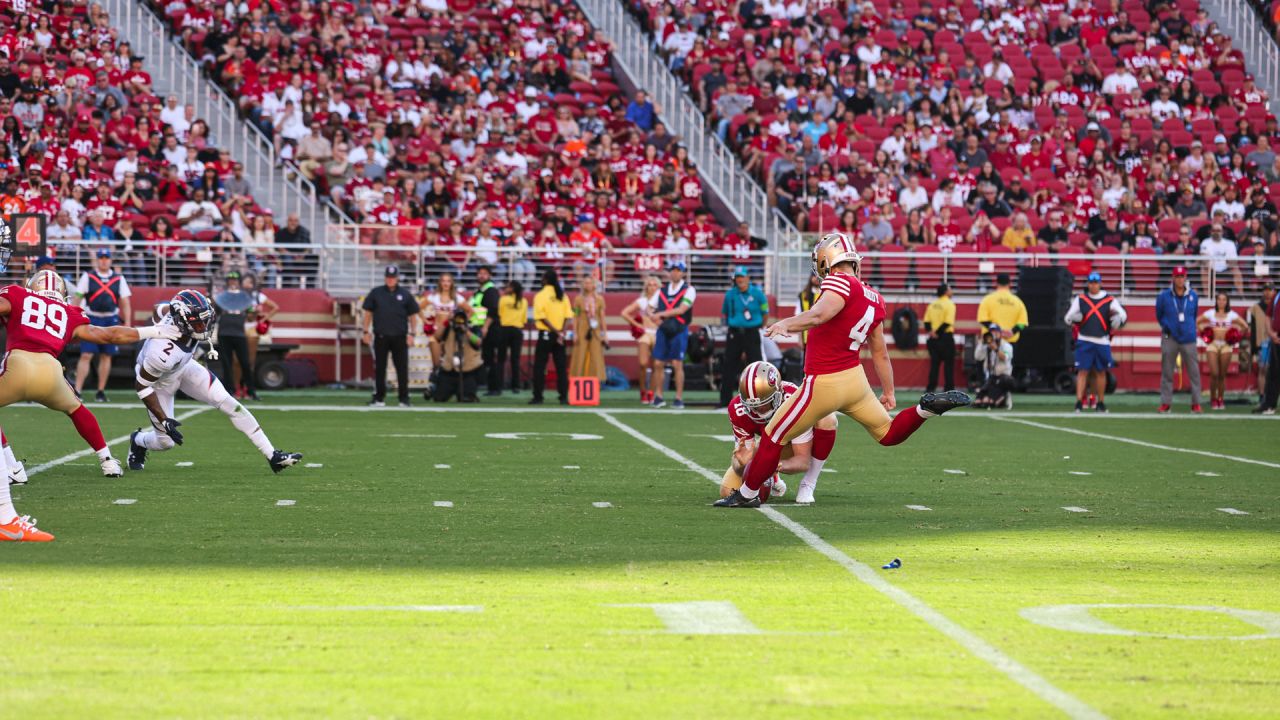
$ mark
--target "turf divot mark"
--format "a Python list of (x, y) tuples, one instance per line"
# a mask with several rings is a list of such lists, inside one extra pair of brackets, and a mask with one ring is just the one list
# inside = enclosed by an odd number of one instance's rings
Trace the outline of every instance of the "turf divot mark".
[(452, 508), (454, 505), (452, 501), (434, 501), (433, 504), (434, 507), (447, 508)]
[(1015, 423), (1031, 427), (1135, 445), (1160, 450), (1185, 453), (1280, 469), (1280, 464), (1256, 459), (1217, 453), (1209, 451), (1177, 447), (1148, 442), (1120, 436), (1097, 433), (1005, 416), (995, 415), (989, 415), (990, 419), (1000, 422)]
[(1218, 511), (1231, 515), (1250, 515), (1247, 511), (1240, 510), (1235, 508), (1227, 507), (1223, 508), (1217, 508)]
[(1075, 513), (1086, 513), (1090, 511), (1086, 508), (1075, 506), (1063, 506), (1061, 509), (1068, 512)]
[(1218, 477), (1222, 476), (1218, 473), (1209, 471), (1198, 471), (1195, 473), (1197, 476), (1208, 477)]
[(322, 463), (308, 463), (303, 466), (309, 468), (320, 468), (324, 467)]
[(1068, 471), (1068, 474), (1076, 476), (1091, 476), (1093, 473), (1086, 471)]
[(592, 506), (596, 508), (610, 508), (614, 506), (609, 502), (598, 501), (592, 503)]
[[(1012, 680), (1075, 720), (1101, 720), (1106, 716), (1074, 696), (1058, 688), (1040, 675), (906, 591), (888, 581), (875, 569), (850, 557), (802, 525), (765, 504), (758, 511), (775, 523), (785, 528), (812, 548), (839, 565), (860, 581), (871, 587), (927, 623)], [(721, 476), (705, 468), (605, 412), (596, 411), (600, 417), (614, 427), (717, 485), (722, 481)]]
[(190, 467), (194, 466), (194, 462), (190, 461), (182, 461), (174, 463), (176, 467)]
[(564, 464), (563, 469), (568, 470), (579, 470), (581, 466), (573, 465), (565, 465)]
[(280, 499), (275, 504), (276, 506), (281, 507), (293, 506), (296, 504), (296, 500), (286, 499)]
[(944, 469), (943, 472), (947, 474), (958, 475), (967, 475), (966, 471), (959, 469)]
[[(80, 458), (95, 455), (95, 450), (88, 448), (65, 455), (56, 459), (27, 469), (28, 476), (36, 475), (57, 466), (69, 463)], [(213, 409), (208, 406), (202, 406), (177, 415), (175, 419), (181, 421)], [(108, 447), (124, 443), (130, 439), (130, 435), (123, 435), (112, 439), (107, 442)]]
[(131, 505), (137, 503), (137, 499), (124, 498), (114, 500), (113, 504), (120, 505)]
[(909, 504), (904, 506), (910, 510), (917, 511), (931, 511), (931, 508), (926, 506), (915, 504)]
[(689, 635), (749, 635), (764, 634), (730, 601), (695, 601), (689, 602), (642, 604), (624, 604), (606, 606), (617, 608), (650, 608), (665, 625), (667, 633)]
[(447, 464), (435, 464), (434, 467), (436, 469), (451, 469), (451, 465)]

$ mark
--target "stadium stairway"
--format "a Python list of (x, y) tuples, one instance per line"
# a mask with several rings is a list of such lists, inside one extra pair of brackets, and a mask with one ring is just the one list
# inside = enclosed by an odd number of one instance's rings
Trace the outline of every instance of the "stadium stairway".
[(1266, 91), (1270, 99), (1268, 105), (1272, 114), (1280, 114), (1280, 97), (1276, 97), (1280, 89), (1280, 48), (1275, 40), (1269, 36), (1264, 22), (1247, 0), (1200, 0), (1200, 4), (1219, 27), (1235, 40), (1235, 47), (1243, 53), (1248, 67), (1252, 69), (1257, 86)]
[(134, 54), (144, 57), (144, 69), (151, 75), (156, 96), (177, 95), (180, 104), (194, 105), (196, 117), (204, 119), (219, 146), (229, 150), (232, 158), (243, 164), (246, 178), (251, 184), (255, 201), (264, 208), (270, 208), (278, 224), (283, 225), (289, 214), (297, 213), (303, 226), (310, 231), (313, 242), (324, 243), (332, 226), (353, 222), (323, 198), (318, 197), (313, 185), (280, 169), (270, 141), (238, 117), (235, 103), (220, 89), (203, 77), (195, 60), (177, 43), (157, 17), (141, 3), (134, 0), (100, 0), (100, 4), (107, 10), (121, 40), (129, 42)]

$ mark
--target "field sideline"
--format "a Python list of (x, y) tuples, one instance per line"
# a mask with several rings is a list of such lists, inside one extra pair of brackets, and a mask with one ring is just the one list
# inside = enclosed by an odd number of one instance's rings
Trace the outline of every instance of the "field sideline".
[[(846, 420), (812, 508), (782, 502), (757, 512), (716, 511), (708, 507), (729, 454), (728, 423), (706, 411), (652, 412), (612, 399), (600, 410), (479, 406), (364, 412), (355, 393), (279, 394), (253, 409), (278, 447), (305, 452), (307, 464), (277, 476), (217, 411), (197, 412), (184, 420), (188, 443), (113, 482), (102, 478), (67, 420), (40, 408), (10, 407), (0, 417), (19, 455), (38, 474), (14, 496), (59, 539), (48, 546), (8, 546), (1, 575), (7, 647), (29, 649), (1, 660), (6, 707), (51, 717), (103, 716), (262, 717), (294, 716), (693, 717), (1266, 717), (1280, 684), (1280, 587), (1276, 586), (1279, 424), (1237, 412), (1197, 418), (1140, 413), (1150, 399), (1118, 398), (1111, 417), (1073, 417), (1057, 403), (1029, 402), (1004, 416), (960, 412), (930, 423), (903, 448), (881, 448)], [(135, 405), (95, 406), (109, 439), (125, 437), (144, 417)], [(900, 570), (878, 567), (896, 556)]]

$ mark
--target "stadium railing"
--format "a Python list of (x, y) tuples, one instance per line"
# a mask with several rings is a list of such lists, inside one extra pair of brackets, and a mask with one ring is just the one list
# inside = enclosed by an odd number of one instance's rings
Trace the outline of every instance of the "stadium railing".
[(1264, 16), (1260, 16), (1247, 0), (1200, 0), (1201, 4), (1219, 21), (1223, 29), (1235, 42), (1237, 47), (1244, 53), (1258, 85), (1265, 89), (1270, 95), (1268, 106), (1272, 113), (1280, 113), (1280, 49), (1268, 31)]
[[(804, 283), (781, 285), (779, 278), (809, 272), (809, 253), (756, 251), (612, 249), (592, 256), (570, 247), (490, 248), (398, 243), (405, 228), (360, 226), (333, 233), (324, 243), (256, 248), (234, 243), (182, 243), (160, 247), (153, 243), (56, 242), (56, 268), (73, 281), (91, 267), (97, 248), (112, 247), (115, 266), (134, 285), (207, 286), (232, 269), (255, 274), (264, 288), (322, 288), (336, 297), (354, 297), (381, 283), (387, 265), (396, 265), (405, 284), (419, 289), (433, 286), (441, 273), (453, 273), (464, 288), (474, 285), (474, 272), (482, 265), (491, 265), (498, 280), (518, 279), (528, 291), (536, 290), (544, 270), (555, 267), (567, 287), (576, 289), (587, 274), (603, 279), (607, 291), (639, 291), (648, 275), (664, 277), (669, 263), (683, 261), (693, 286), (711, 292), (729, 289), (735, 268), (746, 267), (752, 279), (788, 306), (801, 290)], [(1186, 266), (1193, 287), (1206, 296), (1222, 287), (1233, 294), (1251, 294), (1280, 277), (1280, 257), (1246, 255), (1228, 263), (1225, 272), (1213, 272), (1210, 258), (1192, 255), (1127, 254), (1056, 254), (1041, 252), (942, 253), (929, 248), (913, 250), (891, 249), (864, 253), (863, 280), (893, 299), (932, 298), (938, 284), (946, 282), (959, 297), (982, 295), (992, 289), (999, 273), (1016, 277), (1021, 267), (1064, 267), (1083, 285), (1083, 278), (1091, 272), (1101, 273), (1106, 290), (1125, 298), (1150, 299), (1169, 284), (1174, 266)], [(6, 279), (16, 282), (31, 269), (32, 258), (14, 258)]]
[(258, 203), (273, 210), (278, 221), (282, 223), (289, 214), (297, 214), (302, 224), (316, 234), (324, 232), (333, 218), (350, 222), (327, 198), (317, 193), (315, 186), (295, 172), (286, 171), (276, 156), (272, 142), (260, 130), (240, 120), (236, 103), (222, 90), (202, 76), (199, 63), (176, 41), (169, 36), (161, 20), (141, 3), (134, 0), (94, 0), (109, 12), (113, 25), (130, 44), (133, 54), (143, 57), (157, 87), (177, 96), (181, 103), (193, 105), (196, 117), (208, 123), (213, 139), (244, 166), (246, 175), (253, 184), (253, 196)]

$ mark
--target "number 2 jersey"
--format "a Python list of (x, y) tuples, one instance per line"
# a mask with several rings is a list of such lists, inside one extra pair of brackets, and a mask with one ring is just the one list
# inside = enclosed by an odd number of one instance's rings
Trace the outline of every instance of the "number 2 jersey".
[[(762, 437), (769, 422), (759, 422), (749, 416), (740, 396), (735, 396), (730, 403), (727, 410), (734, 434), (735, 441), (739, 443), (757, 437)], [(781, 391), (785, 399), (798, 391), (798, 386), (784, 380)], [(803, 443), (808, 442), (813, 438), (811, 429), (796, 439), (792, 443)]]
[(872, 330), (883, 322), (887, 315), (884, 300), (880, 295), (853, 275), (832, 272), (821, 283), (821, 293), (832, 293), (842, 298), (846, 303), (835, 317), (809, 331), (805, 357), (805, 374), (811, 376), (838, 373), (860, 365), (860, 348)]
[(78, 327), (89, 324), (89, 320), (81, 308), (40, 296), (19, 285), (10, 285), (0, 288), (0, 296), (10, 302), (11, 308), (5, 320), (7, 331), (7, 351), (18, 350), (48, 354), (56, 358), (60, 355)]
[[(191, 340), (185, 345), (178, 341), (172, 341), (158, 338), (145, 341), (138, 352), (135, 368), (136, 376), (141, 380), (143, 370), (151, 377), (156, 378), (150, 385), (158, 389), (165, 389), (180, 384), (182, 371), (192, 359), (198, 345), (197, 341)], [(174, 325), (172, 319), (166, 314), (154, 324), (159, 325)]]

